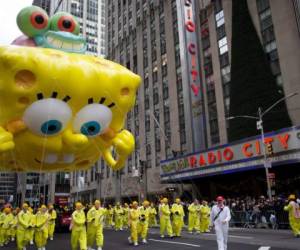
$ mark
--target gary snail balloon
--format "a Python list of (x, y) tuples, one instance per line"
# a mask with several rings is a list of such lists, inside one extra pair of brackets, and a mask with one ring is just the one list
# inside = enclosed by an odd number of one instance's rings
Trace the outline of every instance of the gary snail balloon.
[(133, 152), (135, 143), (133, 135), (123, 128), (126, 116), (135, 103), (136, 93), (140, 83), (140, 77), (119, 64), (100, 58), (85, 54), (86, 48), (86, 42), (79, 34), (79, 25), (75, 17), (67, 13), (58, 13), (50, 18), (44, 10), (35, 6), (31, 6), (24, 9), (18, 14), (17, 23), (24, 36), (18, 38), (9, 46), (0, 46), (0, 171), (42, 172), (57, 171), (71, 171), (89, 169), (101, 156), (112, 169), (117, 170), (123, 167), (129, 155)]

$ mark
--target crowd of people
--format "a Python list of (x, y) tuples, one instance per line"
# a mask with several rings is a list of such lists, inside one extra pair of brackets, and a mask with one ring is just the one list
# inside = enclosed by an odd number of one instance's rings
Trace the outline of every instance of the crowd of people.
[[(278, 210), (287, 212), (291, 229), (296, 237), (300, 237), (300, 214), (299, 201), (295, 195), (290, 195), (287, 200), (277, 197), (271, 201), (262, 196), (257, 199), (248, 197), (231, 199), (227, 198), (225, 207), (223, 197), (218, 197), (216, 201), (210, 202), (203, 200), (200, 202), (196, 199), (191, 203), (182, 202), (178, 197), (172, 203), (166, 198), (161, 198), (159, 204), (155, 204), (145, 200), (140, 204), (134, 201), (129, 204), (116, 203), (115, 206), (111, 205), (104, 207), (98, 199), (92, 204), (84, 206), (81, 202), (76, 202), (74, 212), (72, 213), (70, 226), (71, 236), (71, 250), (77, 250), (79, 246), (81, 250), (92, 250), (95, 244), (98, 250), (102, 249), (104, 242), (103, 231), (104, 227), (111, 228), (117, 231), (121, 231), (125, 229), (130, 229), (130, 234), (128, 238), (129, 243), (138, 246), (139, 242), (147, 244), (148, 227), (159, 227), (161, 239), (167, 236), (171, 238), (176, 237), (181, 237), (181, 232), (185, 225), (189, 233), (208, 233), (214, 225), (217, 236), (218, 244), (227, 244), (227, 234), (230, 221), (235, 212), (240, 211), (257, 211)], [(47, 206), (43, 205), (39, 208), (34, 210), (25, 202), (20, 210), (19, 208), (14, 209), (8, 204), (4, 206), (0, 215), (0, 246), (2, 246), (16, 240), (18, 250), (25, 250), (29, 244), (35, 244), (38, 250), (45, 250), (47, 245), (48, 240), (53, 240), (57, 214), (52, 204)]]

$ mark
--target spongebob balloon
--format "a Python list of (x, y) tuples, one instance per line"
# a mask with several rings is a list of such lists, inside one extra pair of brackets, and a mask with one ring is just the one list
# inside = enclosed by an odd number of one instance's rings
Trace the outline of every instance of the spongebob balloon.
[(48, 20), (46, 13), (38, 7), (31, 7), (21, 11), (22, 17), (18, 16), (18, 23), (22, 30), (28, 37), (17, 39), (19, 44), (27, 46), (0, 46), (0, 170), (11, 171), (30, 171), (34, 172), (69, 171), (87, 169), (102, 157), (114, 170), (121, 169), (134, 149), (134, 139), (131, 133), (123, 128), (126, 116), (135, 103), (136, 92), (140, 82), (140, 77), (120, 65), (107, 60), (83, 54), (86, 46), (81, 37), (77, 36), (78, 32), (77, 23), (72, 16), (60, 13)]

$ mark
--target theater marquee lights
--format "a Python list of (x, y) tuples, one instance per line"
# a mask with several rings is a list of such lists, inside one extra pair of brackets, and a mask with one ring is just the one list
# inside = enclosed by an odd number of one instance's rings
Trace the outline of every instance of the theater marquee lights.
[[(199, 176), (207, 174), (221, 173), (226, 170), (237, 171), (242, 168), (247, 168), (252, 167), (263, 166), (263, 145), (261, 141), (261, 136), (256, 137), (236, 143), (224, 145), (202, 152), (191, 154), (177, 159), (162, 161), (161, 164), (161, 176), (163, 180), (165, 176), (175, 176), (179, 179), (184, 176), (189, 176), (189, 173), (195, 172)], [(285, 161), (291, 162), (300, 162), (300, 127), (292, 128), (274, 133), (267, 133), (265, 139), (265, 144), (271, 144), (274, 151), (274, 155), (268, 159), (271, 163), (276, 165), (281, 164)]]

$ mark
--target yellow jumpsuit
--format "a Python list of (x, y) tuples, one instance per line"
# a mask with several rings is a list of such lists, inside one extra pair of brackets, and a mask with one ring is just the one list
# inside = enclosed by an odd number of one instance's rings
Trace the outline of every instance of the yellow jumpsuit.
[(295, 202), (294, 201), (290, 201), (288, 205), (283, 208), (285, 209), (283, 210), (288, 211), (289, 215), (289, 220), (290, 226), (295, 236), (300, 236), (300, 218), (296, 218), (294, 214), (294, 206), (296, 206)]
[(123, 223), (123, 227), (127, 228), (128, 224), (129, 209), (128, 207), (124, 207), (123, 210), (124, 210)]
[(150, 207), (149, 210), (149, 227), (152, 227), (157, 225), (157, 221), (156, 218), (157, 212), (155, 207)]
[(29, 228), (26, 232), (28, 236), (30, 242), (33, 242), (35, 231), (34, 227), (35, 223), (35, 214), (31, 213), (33, 212), (28, 211), (30, 218), (30, 222), (31, 228)]
[(189, 213), (188, 222), (188, 230), (190, 233), (193, 232), (194, 228), (197, 232), (200, 232), (199, 228), (200, 220), (200, 205), (195, 205), (193, 202), (188, 208)]
[(3, 246), (4, 244), (5, 239), (4, 238), (4, 232), (3, 225), (5, 217), (5, 214), (1, 212), (0, 213), (0, 246)]
[(170, 216), (171, 212), (168, 204), (162, 204), (160, 208), (160, 233), (163, 237), (166, 230), (167, 230), (168, 235), (171, 237), (173, 236), (173, 232), (171, 222)]
[(88, 211), (87, 216), (87, 244), (88, 248), (93, 246), (95, 241), (96, 241), (96, 246), (102, 248), (103, 244), (103, 226), (105, 213), (105, 209), (100, 207), (101, 208), (97, 209), (93, 207)]
[(114, 213), (114, 209), (112, 208), (108, 208), (107, 211), (106, 224), (108, 227), (112, 227), (114, 226), (113, 217)]
[(139, 210), (137, 209), (130, 209), (129, 212), (129, 220), (131, 236), (131, 241), (136, 244), (137, 242), (138, 244), (138, 230), (139, 214)]
[(17, 219), (17, 216), (16, 215), (12, 216), (14, 217), (12, 221), (11, 220), (10, 232), (10, 236), (13, 242), (15, 240), (16, 236)]
[(11, 213), (7, 214), (5, 214), (5, 215), (2, 227), (3, 228), (3, 232), (4, 242), (6, 244), (10, 241), (11, 233), (11, 228), (14, 218), (13, 214)]
[(42, 213), (40, 210), (35, 216), (35, 241), (36, 245), (38, 248), (42, 248), (46, 246), (48, 237), (48, 222), (49, 218), (50, 218), (48, 213)]
[(120, 206), (121, 207), (116, 207), (114, 208), (115, 224), (115, 229), (118, 230), (122, 230), (123, 228), (123, 221), (124, 211), (122, 207)]
[(80, 250), (86, 250), (87, 248), (87, 243), (86, 228), (85, 224), (86, 220), (85, 214), (83, 210), (77, 211), (79, 210), (77, 210), (73, 212), (72, 217), (72, 222), (71, 231), (72, 229), (71, 238), (71, 244), (72, 250), (77, 250), (78, 244), (78, 242), (80, 246)]
[(200, 231), (201, 233), (208, 232), (209, 232), (210, 216), (211, 208), (206, 205), (207, 206), (202, 205), (200, 208)]
[(138, 235), (140, 235), (142, 239), (142, 240), (146, 240), (148, 232), (149, 224), (149, 208), (144, 208), (146, 207), (142, 206), (138, 208), (139, 213), (138, 230)]
[(173, 217), (173, 227), (174, 235), (178, 237), (178, 236), (182, 236), (181, 235), (182, 228), (184, 224), (184, 218), (185, 214), (183, 208), (184, 207), (180, 204), (173, 203), (171, 210)]
[(49, 210), (49, 216), (50, 218), (48, 224), (48, 228), (49, 238), (52, 239), (53, 239), (55, 228), (55, 221), (57, 217), (57, 214), (55, 210), (54, 209), (50, 212)]
[(24, 211), (20, 211), (17, 216), (18, 221), (17, 228), (17, 234), (16, 232), (17, 240), (17, 249), (19, 250), (23, 250), (23, 248), (27, 246), (29, 242), (29, 235), (25, 232), (27, 231), (29, 226), (32, 225), (32, 217), (28, 211), (25, 213)]

